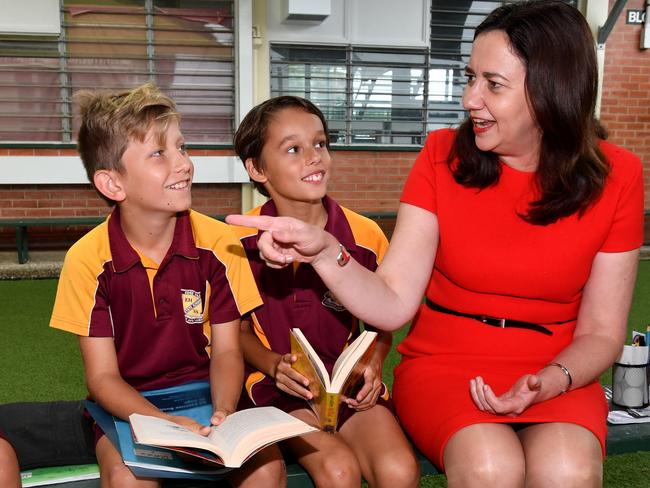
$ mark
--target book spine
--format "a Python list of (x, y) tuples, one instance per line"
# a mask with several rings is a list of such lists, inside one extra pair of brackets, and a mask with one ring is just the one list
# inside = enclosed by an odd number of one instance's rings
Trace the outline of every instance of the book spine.
[(335, 393), (325, 393), (321, 405), (321, 411), (319, 416), (321, 424), (321, 429), (326, 432), (336, 432), (337, 428), (340, 402), (340, 395)]

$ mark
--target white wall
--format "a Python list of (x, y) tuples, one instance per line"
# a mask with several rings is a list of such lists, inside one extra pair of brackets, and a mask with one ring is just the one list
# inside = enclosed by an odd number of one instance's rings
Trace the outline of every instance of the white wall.
[[(76, 156), (2, 156), (0, 160), (0, 184), (83, 184), (89, 182), (80, 158)], [(240, 160), (235, 156), (201, 156), (192, 158), (195, 168), (194, 183), (240, 183), (249, 182), (249, 178)]]
[(283, 18), (282, 2), (275, 0), (267, 3), (267, 33), (269, 42), (278, 42), (370, 45), (389, 47), (421, 47), (428, 46), (429, 0), (331, 0), (331, 13), (324, 21), (287, 20)]
[(24, 34), (28, 35), (45, 34), (59, 35), (60, 31), (60, 21), (59, 0), (0, 0), (0, 33)]

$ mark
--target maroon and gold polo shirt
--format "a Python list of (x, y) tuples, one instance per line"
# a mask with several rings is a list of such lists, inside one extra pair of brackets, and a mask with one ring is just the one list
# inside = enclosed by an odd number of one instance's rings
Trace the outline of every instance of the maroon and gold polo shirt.
[(117, 207), (107, 220), (92, 230), (71, 247), (66, 255), (58, 286), (50, 326), (82, 336), (114, 338), (120, 372), (123, 378), (138, 390), (162, 388), (209, 377), (210, 325), (224, 323), (237, 319), (262, 303), (242, 246), (228, 225), (191, 210), (178, 214), (172, 244), (160, 265), (140, 254), (128, 243), (120, 224), (120, 213)]
[[(310, 265), (301, 265), (279, 269), (271, 269), (260, 259), (257, 246), (259, 235), (257, 229), (234, 227), (235, 233), (239, 236), (247, 254), (256, 282), (265, 303), (251, 315), (255, 332), (265, 346), (281, 354), (290, 352), (289, 328), (299, 327), (316, 350), (330, 374), (336, 360), (348, 343), (359, 334), (359, 322), (337, 300)], [(334, 200), (326, 196), (322, 201), (329, 216), (324, 229), (334, 235), (356, 261), (372, 271), (376, 269), (388, 248), (388, 240), (375, 222), (338, 205)], [(246, 391), (257, 406), (273, 404), (290, 412), (287, 402), (275, 401), (283, 394), (276, 388), (274, 380), (247, 367)], [(272, 200), (253, 210), (248, 214), (276, 216), (278, 212)]]

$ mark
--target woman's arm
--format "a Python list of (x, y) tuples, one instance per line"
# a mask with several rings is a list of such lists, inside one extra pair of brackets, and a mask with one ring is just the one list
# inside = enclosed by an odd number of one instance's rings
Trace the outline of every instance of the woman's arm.
[(557, 396), (568, 389), (578, 388), (594, 381), (612, 364), (620, 353), (623, 345), (627, 328), (627, 321), (635, 283), (639, 254), (638, 250), (618, 253), (598, 253), (593, 260), (591, 272), (583, 292), (576, 328), (572, 342), (550, 362), (564, 366), (571, 376), (571, 386), (567, 375), (561, 367), (553, 365), (546, 366), (537, 372), (520, 378), (509, 391), (497, 397), (489, 386), (484, 384), (480, 377), (470, 381), (470, 391), (475, 402), (480, 409), (494, 413), (517, 415), (531, 405)]
[(285, 217), (247, 216), (228, 216), (227, 223), (255, 227), (265, 231), (258, 241), (261, 256), (272, 267), (282, 267), (294, 261), (311, 263), (324, 282), (337, 298), (352, 314), (380, 329), (395, 330), (413, 317), (420, 303), (432, 270), (438, 243), (439, 234), (437, 217), (429, 211), (404, 203), (400, 203), (396, 226), (386, 255), (375, 274), (353, 260), (341, 267), (337, 262), (340, 249), (337, 239), (327, 232), (298, 220)]
[[(572, 388), (581, 387), (597, 379), (616, 359), (621, 352), (627, 329), (627, 322), (635, 284), (639, 257), (639, 249), (631, 251), (618, 253), (598, 253), (594, 259), (590, 275), (584, 289), (575, 332), (572, 343), (559, 354), (553, 361), (565, 366), (572, 376)], [(567, 386), (567, 378), (559, 367), (548, 367), (539, 372), (539, 376), (546, 382), (554, 382), (561, 390)], [(549, 395), (554, 396), (552, 391), (548, 391)]]

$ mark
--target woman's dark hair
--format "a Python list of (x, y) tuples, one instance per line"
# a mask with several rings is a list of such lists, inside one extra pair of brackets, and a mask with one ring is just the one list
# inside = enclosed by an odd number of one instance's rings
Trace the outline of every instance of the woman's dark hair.
[[(261, 103), (250, 110), (244, 118), (235, 133), (233, 142), (236, 154), (245, 165), (247, 159), (252, 159), (254, 167), (259, 171), (264, 169), (261, 157), (262, 150), (267, 139), (267, 131), (269, 122), (275, 113), (288, 108), (296, 108), (317, 116), (322, 123), (325, 134), (327, 148), (329, 149), (330, 141), (327, 123), (321, 110), (309, 100), (295, 96), (278, 96)], [(270, 196), (262, 184), (254, 182), (255, 188), (266, 197)]]
[[(578, 10), (560, 1), (540, 0), (505, 5), (494, 10), (476, 29), (475, 38), (489, 31), (502, 31), (508, 36), (511, 47), (526, 67), (526, 92), (534, 118), (542, 133), (539, 160), (536, 175), (539, 198), (530, 202), (528, 212), (521, 217), (532, 224), (546, 225), (577, 212), (581, 214), (601, 195), (610, 166), (598, 146), (598, 137), (605, 138), (605, 131), (594, 118), (598, 74), (594, 40), (585, 19)], [(456, 181), (464, 186), (484, 189), (498, 182), (501, 170), (497, 154), (477, 149), (471, 121), (468, 117), (458, 129), (456, 140), (448, 161)]]

